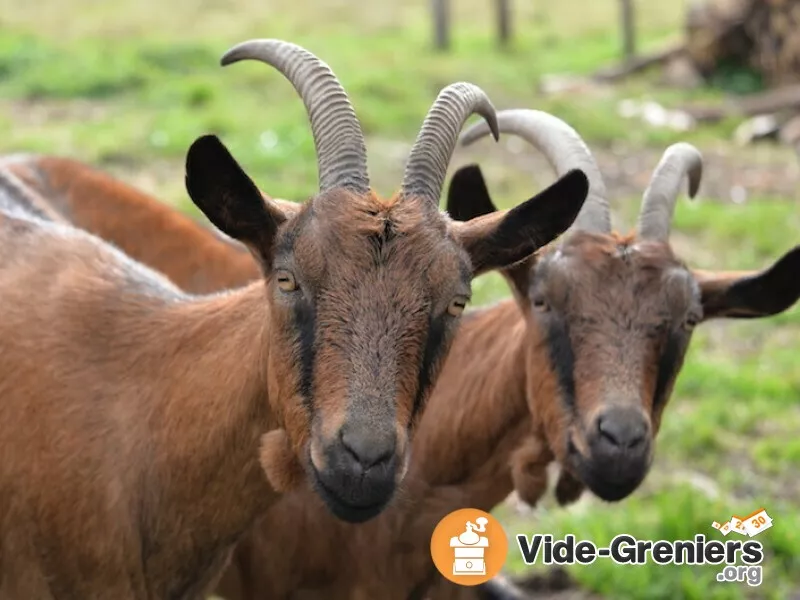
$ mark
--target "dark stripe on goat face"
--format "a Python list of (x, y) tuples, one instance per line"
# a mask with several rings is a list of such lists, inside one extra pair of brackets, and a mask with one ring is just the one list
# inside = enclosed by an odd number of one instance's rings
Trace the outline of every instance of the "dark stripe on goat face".
[(315, 340), (316, 336), (316, 312), (314, 303), (301, 298), (293, 307), (293, 320), (297, 335), (296, 342), (299, 346), (300, 378), (299, 392), (310, 415), (314, 413), (313, 400), (313, 377), (316, 352)]
[(668, 337), (664, 348), (659, 358), (656, 384), (653, 399), (653, 412), (662, 407), (667, 399), (667, 387), (671, 380), (675, 377), (678, 370), (685, 345), (685, 340), (680, 332), (671, 332)]
[(437, 318), (432, 318), (429, 323), (429, 328), (423, 355), (418, 374), (417, 391), (409, 422), (409, 428), (418, 414), (423, 408), (425, 397), (431, 385), (436, 367), (441, 357), (445, 336), (445, 330), (446, 326), (442, 317)]
[(545, 337), (550, 358), (561, 392), (564, 403), (573, 415), (576, 408), (574, 371), (575, 367), (575, 362), (568, 324), (563, 319), (553, 316), (549, 316), (544, 319)]

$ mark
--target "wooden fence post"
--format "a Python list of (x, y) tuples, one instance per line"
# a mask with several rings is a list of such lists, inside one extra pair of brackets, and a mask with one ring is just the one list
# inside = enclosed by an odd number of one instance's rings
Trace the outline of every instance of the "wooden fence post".
[(496, 5), (497, 14), (498, 38), (499, 46), (504, 48), (508, 46), (512, 34), (511, 27), (511, 0), (494, 0)]
[(434, 25), (434, 45), (437, 50), (445, 50), (449, 49), (450, 43), (450, 21), (449, 0), (431, 0), (432, 4), (432, 8)]
[(623, 43), (623, 57), (625, 63), (633, 59), (636, 53), (635, 14), (633, 0), (620, 0), (621, 4), (621, 15)]

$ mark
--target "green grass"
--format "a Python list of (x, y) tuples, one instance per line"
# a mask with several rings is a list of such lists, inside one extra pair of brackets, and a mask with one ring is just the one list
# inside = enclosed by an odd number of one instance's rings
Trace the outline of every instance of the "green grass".
[[(620, 47), (615, 0), (516, 3), (515, 43), (507, 52), (494, 47), (490, 1), (454, 1), (453, 50), (444, 54), (432, 52), (426, 1), (196, 0), (44, 1), (4, 5), (0, 41), (0, 152), (34, 151), (67, 154), (98, 164), (192, 213), (182, 184), (182, 163), (189, 144), (199, 135), (217, 132), (266, 193), (301, 200), (316, 190), (316, 169), (313, 145), (303, 107), (289, 84), (264, 64), (243, 63), (221, 68), (217, 60), (233, 44), (254, 37), (280, 37), (305, 45), (333, 66), (350, 95), (368, 138), (371, 177), (377, 190), (388, 195), (398, 188), (406, 155), (427, 110), (442, 86), (463, 79), (484, 87), (498, 108), (529, 107), (552, 111), (576, 127), (596, 151), (611, 152), (621, 142), (628, 152), (659, 151), (676, 140), (694, 141), (699, 147), (733, 150), (727, 141), (736, 124), (732, 120), (684, 134), (623, 120), (615, 108), (620, 98), (652, 97), (671, 107), (689, 100), (714, 100), (721, 94), (709, 88), (686, 92), (654, 88), (652, 75), (641, 76), (610, 91), (543, 97), (537, 90), (542, 75), (567, 72), (584, 75), (616, 59)], [(713, 570), (684, 567), (624, 567), (601, 561), (571, 570), (585, 587), (611, 598), (785, 598), (798, 583), (800, 477), (800, 308), (778, 317), (750, 322), (713, 322), (699, 327), (664, 421), (652, 475), (634, 496), (614, 506), (590, 499), (568, 509), (556, 509), (549, 500), (532, 516), (520, 517), (498, 508), (510, 532), (573, 533), (601, 544), (623, 531), (648, 539), (691, 537), (700, 531), (713, 537), (710, 522), (765, 505), (776, 524), (761, 537), (769, 550), (764, 583), (758, 588), (714, 581)], [(778, 198), (752, 198), (742, 205), (704, 198), (677, 204), (673, 238), (676, 247), (693, 268), (740, 269), (764, 267), (797, 242), (800, 214), (797, 203)], [(531, 195), (545, 180), (518, 167), (523, 164), (508, 144), (485, 143), (457, 153), (453, 165), (480, 159), (499, 203), (507, 207)], [(683, 2), (638, 1), (640, 46), (648, 50), (677, 37)], [(491, 273), (474, 282), (475, 305), (509, 295), (501, 277)], [(639, 197), (613, 198), (615, 215), (633, 224)], [(699, 478), (712, 481), (713, 492), (691, 483)], [(733, 89), (753, 84), (740, 78), (725, 85)], [(508, 569), (520, 573), (524, 566), (514, 557)], [(734, 150), (760, 161), (758, 150)]]

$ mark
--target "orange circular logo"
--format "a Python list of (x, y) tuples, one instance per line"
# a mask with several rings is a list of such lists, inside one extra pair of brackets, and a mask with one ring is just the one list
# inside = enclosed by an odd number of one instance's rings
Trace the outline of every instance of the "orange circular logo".
[(431, 555), (437, 569), (448, 580), (459, 585), (470, 586), (484, 583), (499, 573), (504, 565), (508, 551), (508, 542), (506, 534), (499, 522), (490, 514), (477, 509), (465, 508), (449, 513), (437, 525), (433, 532), (431, 540)]

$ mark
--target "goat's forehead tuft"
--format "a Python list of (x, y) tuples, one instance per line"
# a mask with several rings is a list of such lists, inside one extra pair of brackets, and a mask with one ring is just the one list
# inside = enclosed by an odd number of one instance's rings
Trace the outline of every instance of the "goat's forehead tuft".
[(620, 263), (629, 265), (633, 268), (641, 268), (666, 270), (683, 264), (674, 254), (669, 244), (650, 240), (637, 240), (635, 235), (601, 234), (579, 231), (563, 240), (558, 246), (558, 251), (550, 253), (551, 258), (570, 258), (574, 263), (587, 266)]
[(309, 203), (313, 206), (312, 213), (318, 230), (333, 231), (356, 237), (397, 233), (405, 236), (418, 235), (427, 235), (433, 237), (448, 237), (447, 220), (444, 215), (418, 199), (396, 196), (386, 199), (372, 193), (360, 195), (343, 190), (334, 190), (313, 198)]
[(560, 282), (564, 285), (577, 286), (590, 289), (618, 290), (627, 286), (643, 290), (642, 285), (651, 285), (656, 289), (689, 272), (683, 262), (676, 258), (668, 244), (657, 242), (637, 241), (634, 236), (625, 236), (577, 232), (537, 260), (536, 277), (541, 281)]
[(410, 285), (415, 281), (444, 285), (451, 281), (454, 286), (469, 281), (470, 267), (468, 257), (448, 229), (446, 220), (442, 214), (413, 199), (400, 201), (396, 198), (383, 200), (372, 194), (362, 196), (340, 192), (318, 196), (294, 218), (282, 227), (277, 240), (277, 255), (302, 273), (313, 277), (325, 274), (330, 277), (353, 281), (378, 271), (390, 270)]

